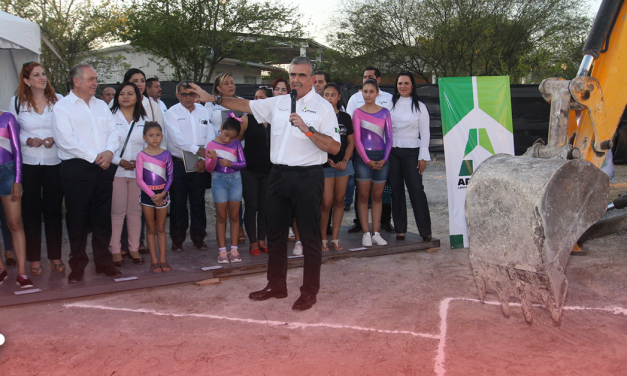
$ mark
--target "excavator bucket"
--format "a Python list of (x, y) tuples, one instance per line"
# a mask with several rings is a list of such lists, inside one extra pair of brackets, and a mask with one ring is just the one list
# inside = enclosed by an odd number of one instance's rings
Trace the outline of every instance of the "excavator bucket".
[(509, 316), (509, 301), (512, 296), (521, 302), (525, 319), (529, 324), (532, 320), (531, 305), (538, 302), (548, 308), (555, 323), (559, 324), (568, 284), (564, 271), (570, 253), (580, 236), (593, 224), (603, 217), (606, 210), (609, 185), (609, 177), (591, 163), (584, 160), (545, 159), (521, 157), (499, 154), (484, 161), (474, 173), (467, 188), (466, 205), (466, 216), (470, 248), (470, 259), (481, 300), (485, 299), (486, 291), (496, 291), (501, 302), (503, 314)]

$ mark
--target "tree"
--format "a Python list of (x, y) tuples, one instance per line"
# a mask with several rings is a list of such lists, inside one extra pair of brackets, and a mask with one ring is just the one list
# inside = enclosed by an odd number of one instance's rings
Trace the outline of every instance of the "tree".
[(101, 72), (105, 72), (105, 76), (121, 69), (127, 68), (121, 56), (106, 57), (98, 54), (93, 51), (101, 47), (103, 43), (114, 41), (115, 37), (113, 30), (119, 28), (124, 16), (123, 10), (110, 0), (95, 2), (91, 0), (1, 0), (4, 11), (11, 13), (39, 24), (43, 35), (48, 39), (56, 51), (60, 55), (60, 59), (47, 45), (42, 45), (42, 61), (47, 71), (48, 78), (57, 91), (64, 94), (67, 92), (67, 85), (70, 69), (75, 65), (82, 62), (90, 63)]
[(217, 64), (227, 58), (234, 58), (244, 62), (271, 63), (277, 58), (268, 49), (271, 45), (296, 43), (295, 38), (302, 36), (302, 27), (298, 20), (301, 16), (296, 12), (296, 8), (285, 6), (278, 2), (267, 1), (257, 2), (246, 0), (149, 0), (145, 1), (135, 0), (126, 26), (119, 35), (139, 49), (153, 53), (158, 64), (161, 58), (174, 67), (176, 79), (191, 79), (195, 81), (210, 81)]
[(533, 68), (551, 65), (570, 54), (562, 52), (565, 45), (570, 46), (579, 42), (589, 26), (589, 20), (579, 14), (584, 14), (580, 1), (574, 0), (356, 0), (346, 3), (337, 22), (338, 30), (329, 37), (333, 46), (350, 58), (358, 58), (391, 71), (408, 70), (417, 73), (427, 80), (433, 72), (440, 76), (507, 75), (514, 81), (530, 76)]

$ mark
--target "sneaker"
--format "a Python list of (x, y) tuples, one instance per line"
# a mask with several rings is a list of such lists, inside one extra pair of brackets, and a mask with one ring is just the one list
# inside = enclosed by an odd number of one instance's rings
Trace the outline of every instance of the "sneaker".
[(29, 288), (33, 287), (33, 283), (32, 282), (28, 277), (27, 275), (20, 275), (17, 277), (16, 284), (22, 288)]
[(288, 239), (290, 241), (294, 241), (296, 238), (292, 228), (290, 226), (289, 230)]
[(368, 232), (367, 232), (363, 234), (362, 239), (362, 246), (367, 247), (373, 246), (372, 245), (372, 241), (371, 234)]
[(303, 247), (301, 242), (299, 241), (297, 241), (292, 252), (293, 255), (295, 256), (299, 256), (303, 254)]
[(0, 284), (4, 283), (3, 282), (7, 277), (7, 272), (4, 270), (0, 270)]
[(373, 241), (378, 245), (383, 245), (381, 246), (387, 245), (387, 243), (381, 236), (379, 232), (375, 232), (373, 236), (372, 237), (372, 241)]

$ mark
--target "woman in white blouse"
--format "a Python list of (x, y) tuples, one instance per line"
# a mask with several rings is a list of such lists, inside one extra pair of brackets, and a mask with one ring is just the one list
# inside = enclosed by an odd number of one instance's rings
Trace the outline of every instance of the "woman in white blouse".
[(139, 254), (138, 250), (141, 230), (141, 218), (142, 210), (139, 203), (140, 189), (136, 182), (135, 163), (137, 154), (144, 149), (145, 145), (143, 138), (143, 127), (147, 119), (146, 112), (141, 102), (141, 93), (138, 87), (130, 82), (124, 82), (119, 87), (114, 97), (112, 110), (120, 136), (120, 146), (113, 156), (112, 163), (118, 165), (113, 184), (113, 188), (111, 212), (112, 232), (110, 243), (110, 248), (113, 258), (113, 264), (118, 267), (124, 265), (121, 253), (121, 237), (125, 216), (128, 232), (129, 256), (135, 264), (143, 264), (144, 260)]
[(35, 61), (23, 65), (20, 75), (20, 80), (15, 96), (10, 99), (9, 108), (18, 121), (20, 129), (21, 148), (23, 161), (23, 184), (22, 213), (26, 243), (26, 253), (32, 275), (43, 275), (43, 270), (41, 266), (42, 213), (45, 227), (47, 254), (52, 270), (60, 273), (64, 272), (66, 267), (61, 259), (62, 251), (62, 210), (63, 194), (60, 178), (60, 160), (58, 156), (58, 149), (52, 136), (52, 112), (55, 104), (62, 96), (55, 93), (54, 89), (47, 79), (44, 67)]
[(419, 233), (425, 241), (431, 240), (431, 223), (428, 204), (422, 181), (422, 175), (430, 158), (429, 150), (430, 134), (429, 112), (423, 102), (419, 101), (415, 88), (415, 83), (413, 75), (407, 72), (402, 72), (397, 76), (395, 92), (392, 99), (393, 105), (390, 111), (393, 131), (393, 145), (389, 160), (389, 168), (388, 180), (392, 188), (392, 212), (398, 240), (404, 240), (407, 229), (407, 211), (405, 195), (405, 184), (408, 191)]

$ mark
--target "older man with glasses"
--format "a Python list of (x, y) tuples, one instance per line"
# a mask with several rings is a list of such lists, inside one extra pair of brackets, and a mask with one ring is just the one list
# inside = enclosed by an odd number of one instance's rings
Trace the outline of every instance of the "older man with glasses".
[[(205, 145), (214, 138), (213, 127), (210, 120), (210, 114), (204, 106), (195, 103), (199, 96), (191, 90), (190, 81), (180, 81), (176, 88), (176, 96), (180, 103), (173, 106), (166, 112), (165, 119), (166, 132), (168, 136), (167, 142), (168, 148), (172, 155), (174, 164), (174, 177), (170, 192), (171, 203), (170, 214), (170, 234), (172, 242), (172, 251), (179, 252), (183, 251), (182, 244), (185, 240), (188, 227), (189, 227), (191, 240), (197, 249), (207, 249), (207, 245), (204, 240), (206, 236), (206, 225), (205, 202), (204, 197), (206, 186), (205, 161), (201, 159), (197, 159), (194, 166), (186, 166), (183, 159), (186, 152), (205, 158)], [(187, 203), (189, 199), (191, 218), (191, 225), (188, 219)]]

